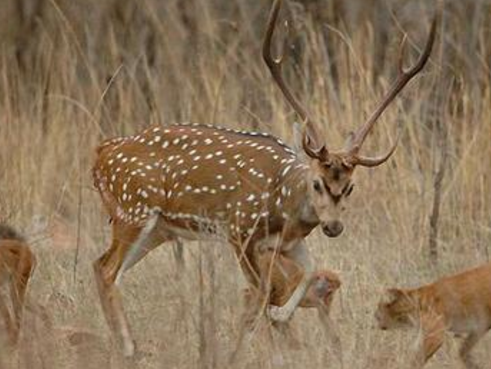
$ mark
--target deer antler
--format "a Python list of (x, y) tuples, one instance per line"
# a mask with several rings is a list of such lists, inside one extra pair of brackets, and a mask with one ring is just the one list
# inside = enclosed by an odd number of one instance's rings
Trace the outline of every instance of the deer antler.
[(379, 157), (373, 158), (359, 156), (358, 153), (362, 146), (368, 134), (372, 129), (375, 123), (385, 110), (398, 94), (407, 84), (410, 80), (422, 70), (429, 58), (435, 38), (436, 32), (437, 17), (436, 14), (432, 21), (430, 32), (423, 51), (416, 63), (410, 68), (405, 70), (403, 66), (403, 58), (405, 53), (406, 37), (402, 40), (398, 64), (399, 73), (397, 78), (394, 82), (391, 87), (377, 107), (364, 124), (350, 137), (346, 150), (352, 157), (350, 161), (355, 165), (369, 166), (369, 167), (379, 165), (386, 161), (393, 153), (397, 145), (398, 139), (387, 152)]
[(273, 36), (282, 2), (282, 0), (275, 0), (272, 7), (269, 17), (262, 50), (263, 58), (269, 69), (274, 80), (289, 103), (300, 117), (304, 125), (303, 130), (303, 134), (302, 145), (307, 155), (320, 159), (326, 156), (328, 152), (324, 141), (319, 145), (320, 136), (319, 131), (316, 126), (312, 121), (309, 116), (306, 109), (294, 95), (289, 88), (282, 76), (282, 64), (284, 60), (284, 54), (276, 58), (272, 56), (271, 45)]
[(386, 153), (376, 157), (368, 157), (357, 154), (350, 157), (349, 161), (351, 165), (359, 165), (367, 167), (374, 167), (379, 165), (383, 163), (389, 159), (389, 158), (394, 152), (399, 142), (402, 133), (402, 129), (400, 126), (398, 130), (397, 136), (393, 143), (389, 149)]

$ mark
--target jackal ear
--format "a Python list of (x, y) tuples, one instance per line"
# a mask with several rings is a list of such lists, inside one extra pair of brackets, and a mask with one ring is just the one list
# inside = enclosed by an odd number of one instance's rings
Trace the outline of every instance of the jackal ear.
[(405, 294), (402, 289), (394, 288), (390, 288), (385, 291), (385, 292), (383, 296), (383, 303), (387, 304), (391, 304), (399, 300), (405, 296)]

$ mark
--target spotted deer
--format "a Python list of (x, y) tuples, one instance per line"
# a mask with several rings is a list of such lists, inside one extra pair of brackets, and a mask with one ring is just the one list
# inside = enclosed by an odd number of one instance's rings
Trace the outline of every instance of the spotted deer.
[(236, 252), (241, 267), (248, 281), (255, 287), (262, 283), (256, 261), (256, 254), (265, 249), (272, 249), (299, 264), (305, 270), (302, 278), (286, 303), (282, 307), (268, 306), (268, 316), (274, 321), (287, 321), (305, 295), (312, 280), (314, 271), (304, 239), (319, 225), (327, 237), (338, 237), (344, 229), (340, 217), (345, 205), (345, 200), (353, 190), (351, 178), (356, 166), (374, 167), (384, 163), (393, 153), (397, 144), (397, 139), (386, 153), (378, 157), (367, 157), (360, 154), (362, 145), (380, 115), (401, 90), (425, 65), (429, 57), (435, 37), (434, 21), (425, 48), (415, 65), (408, 70), (402, 70), (403, 48), (401, 52), (398, 77), (375, 111), (357, 131), (351, 134), (344, 149), (340, 151), (329, 151), (316, 124), (309, 118), (305, 109), (291, 92), (281, 75), (282, 59), (275, 59), (271, 53), (271, 43), (282, 0), (275, 0), (269, 19), (263, 46), (263, 57), (276, 83), (303, 123), (301, 149), (297, 152), (278, 139), (267, 133), (249, 132), (198, 124), (184, 124), (169, 126), (152, 126), (133, 136), (109, 139), (99, 146), (93, 172), (94, 183), (101, 196), (103, 204), (112, 219), (112, 245), (93, 265), (104, 314), (110, 327), (122, 345), (124, 355), (134, 355), (134, 347), (118, 288), (122, 275), (160, 244), (181, 238), (194, 240), (213, 232), (223, 234)]
[(35, 268), (36, 263), (36, 259), (23, 237), (12, 228), (4, 224), (0, 224), (0, 288), (5, 288), (8, 292), (8, 296), (5, 294), (0, 294), (0, 316), (5, 326), (5, 330), (9, 344), (13, 345), (17, 344), (23, 315), (25, 298), (28, 282)]

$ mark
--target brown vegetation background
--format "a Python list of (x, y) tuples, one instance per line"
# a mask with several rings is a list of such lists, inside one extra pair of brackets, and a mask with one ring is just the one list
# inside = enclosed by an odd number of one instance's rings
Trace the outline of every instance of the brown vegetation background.
[[(19, 350), (12, 352), (0, 347), (0, 366), (16, 368), (121, 367), (156, 368), (224, 368), (239, 336), (240, 289), (245, 285), (228, 246), (220, 241), (185, 244), (185, 270), (177, 270), (170, 246), (155, 251), (125, 277), (122, 287), (127, 311), (140, 351), (136, 362), (124, 362), (113, 347), (96, 295), (91, 264), (108, 246), (111, 231), (91, 181), (90, 170), (97, 144), (106, 137), (131, 134), (152, 123), (199, 122), (271, 132), (291, 142), (294, 115), (274, 85), (260, 56), (261, 41), (271, 1), (179, 0), (1, 0), (0, 23), (0, 216), (26, 233), (40, 262), (28, 291), (32, 307), (27, 313)], [(361, 124), (395, 76), (398, 47), (405, 32), (410, 45), (406, 63), (414, 59), (426, 36), (432, 14), (443, 4), (443, 14), (431, 62), (384, 115), (364, 148), (367, 153), (382, 152), (394, 137), (398, 123), (405, 127), (400, 145), (388, 164), (374, 170), (358, 168), (343, 235), (333, 241), (316, 232), (307, 239), (317, 266), (338, 271), (344, 284), (333, 307), (333, 317), (342, 339), (345, 368), (400, 368), (410, 358), (417, 332), (381, 332), (374, 328), (373, 311), (381, 291), (387, 286), (414, 286), (489, 260), (491, 245), (491, 1), (485, 0), (406, 1), (402, 0), (311, 0), (286, 2), (282, 16), (290, 21), (277, 38), (288, 37), (286, 75), (300, 98), (323, 127), (330, 147), (339, 148), (348, 132)], [(296, 350), (259, 331), (233, 364), (236, 368), (279, 367), (278, 350), (282, 352), (284, 368), (339, 367), (313, 311), (300, 311), (291, 322), (300, 344)], [(450, 339), (428, 368), (457, 367), (457, 340)], [(490, 368), (490, 336), (480, 343), (474, 354), (483, 367)]]

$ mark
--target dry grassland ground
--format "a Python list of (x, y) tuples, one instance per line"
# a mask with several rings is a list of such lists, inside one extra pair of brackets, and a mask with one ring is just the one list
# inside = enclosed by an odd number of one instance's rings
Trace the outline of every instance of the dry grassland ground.
[[(230, 367), (226, 362), (238, 339), (242, 276), (229, 247), (222, 242), (185, 243), (185, 268), (178, 271), (170, 245), (159, 248), (123, 278), (124, 303), (140, 350), (136, 362), (124, 362), (113, 345), (98, 302), (91, 264), (111, 242), (109, 225), (91, 181), (90, 170), (97, 144), (107, 137), (130, 134), (152, 123), (199, 122), (271, 132), (291, 143), (294, 115), (272, 82), (260, 56), (260, 45), (270, 1), (92, 0), (2, 0), (0, 26), (0, 217), (27, 233), (39, 263), (28, 292), (31, 308), (27, 311), (19, 350), (12, 352), (0, 346), (1, 368), (207, 368), (211, 367), (258, 368), (340, 368), (314, 311), (299, 311), (291, 322), (300, 344), (295, 350), (280, 343), (277, 335), (271, 340), (260, 328)], [(316, 231), (307, 240), (317, 266), (339, 272), (343, 285), (331, 311), (342, 341), (345, 368), (403, 368), (414, 348), (415, 332), (382, 332), (374, 328), (373, 312), (382, 289), (389, 286), (414, 286), (489, 260), (491, 245), (491, 2), (486, 0), (446, 0), (438, 33), (438, 40), (429, 65), (386, 112), (363, 149), (368, 153), (382, 152), (395, 136), (397, 124), (405, 126), (400, 146), (388, 163), (374, 170), (359, 168), (355, 174), (356, 186), (344, 219), (345, 231), (339, 239), (328, 239)], [(424, 41), (437, 2), (390, 0), (290, 1), (281, 16), (290, 19), (290, 27), (279, 32), (289, 36), (286, 76), (313, 116), (322, 123), (330, 147), (340, 148), (347, 133), (362, 123), (394, 77), (399, 42), (407, 31), (411, 61)], [(457, 340), (449, 336), (443, 349), (429, 362), (428, 368), (458, 368)], [(491, 368), (491, 334), (480, 342), (473, 355), (483, 368)], [(436, 242), (437, 262), (430, 263), (430, 238)]]

